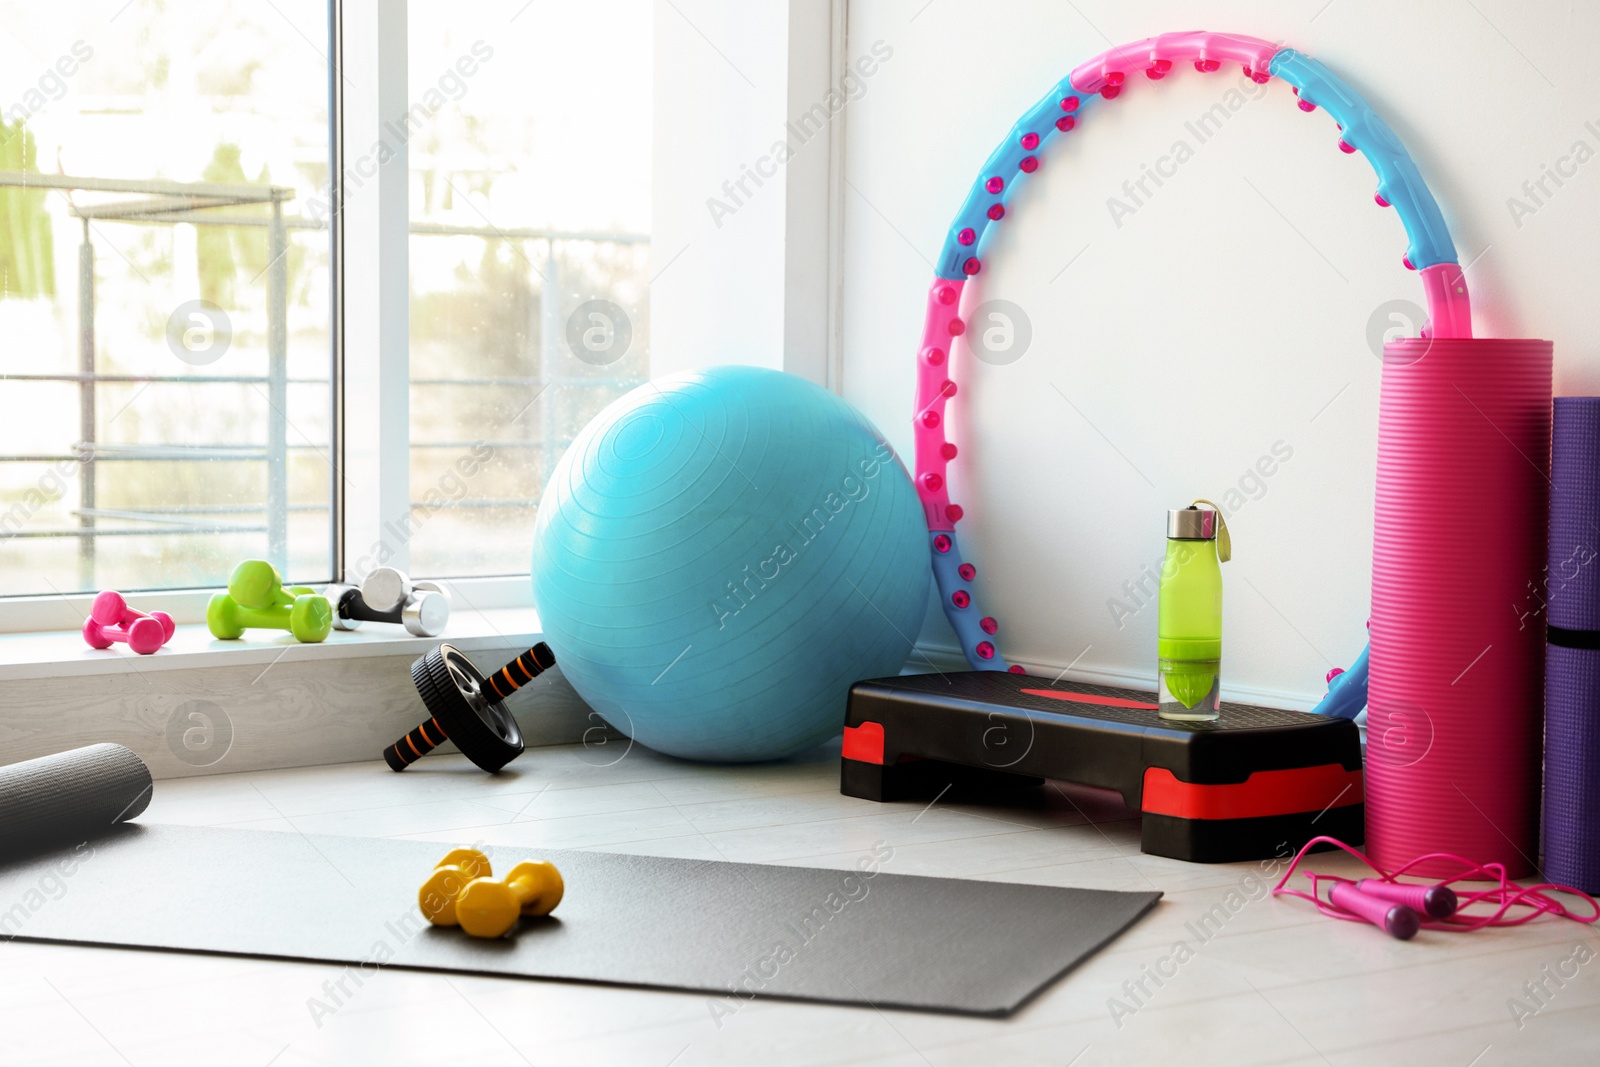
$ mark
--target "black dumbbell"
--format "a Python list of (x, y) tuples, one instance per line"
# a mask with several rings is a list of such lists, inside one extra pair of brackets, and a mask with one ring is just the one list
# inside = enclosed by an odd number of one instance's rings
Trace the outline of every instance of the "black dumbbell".
[(384, 758), (392, 770), (401, 771), (448, 738), (481, 769), (495, 773), (524, 751), (524, 742), (515, 719), (503, 703), (504, 699), (555, 663), (554, 654), (542, 641), (489, 676), (483, 675), (465, 655), (446, 642), (413, 662), (412, 679), (431, 717), (384, 751)]
[(326, 593), (334, 608), (334, 628), (347, 631), (357, 629), (362, 622), (383, 622), (403, 625), (414, 636), (437, 637), (447, 625), (450, 609), (448, 599), (440, 587), (432, 582), (411, 582), (405, 574), (393, 568), (379, 567), (368, 574), (359, 588), (342, 584), (330, 586)]

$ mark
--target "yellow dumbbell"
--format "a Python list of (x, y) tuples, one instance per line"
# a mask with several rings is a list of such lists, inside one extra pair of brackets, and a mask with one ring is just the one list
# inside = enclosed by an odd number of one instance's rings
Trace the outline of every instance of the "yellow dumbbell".
[(462, 929), (472, 937), (499, 938), (511, 930), (522, 915), (541, 916), (549, 914), (560, 902), (564, 893), (564, 881), (555, 866), (545, 861), (526, 861), (515, 865), (503, 881), (483, 876), (467, 883), (461, 890), (454, 903), (454, 915)]
[(443, 926), (454, 926), (458, 924), (457, 899), (462, 890), (475, 879), (488, 878), (492, 873), (488, 858), (480, 851), (468, 848), (459, 848), (451, 851), (437, 864), (435, 869), (419, 890), (418, 898), (421, 911), (432, 924)]

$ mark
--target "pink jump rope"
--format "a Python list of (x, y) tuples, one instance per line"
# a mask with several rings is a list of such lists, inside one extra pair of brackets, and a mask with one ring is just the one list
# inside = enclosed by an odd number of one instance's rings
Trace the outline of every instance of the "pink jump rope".
[[(1435, 853), (1417, 857), (1389, 874), (1376, 867), (1363, 853), (1332, 837), (1318, 836), (1301, 849), (1271, 893), (1292, 896), (1312, 902), (1322, 914), (1343, 920), (1372, 923), (1399, 940), (1408, 940), (1421, 929), (1466, 932), (1486, 927), (1517, 926), (1546, 914), (1583, 923), (1600, 921), (1600, 903), (1581, 890), (1549, 882), (1523, 886), (1508, 879), (1502, 863), (1482, 865), (1449, 853)], [(1352, 879), (1306, 871), (1310, 892), (1288, 886), (1305, 856), (1318, 844), (1331, 845), (1351, 854), (1376, 873), (1376, 878)], [(1441, 864), (1459, 865), (1461, 872), (1432, 885), (1401, 882), (1400, 877), (1419, 865), (1435, 867)], [(1593, 914), (1586, 916), (1570, 911), (1549, 893), (1567, 893), (1584, 901)], [(1451, 887), (1466, 880), (1493, 882), (1490, 888), (1471, 892)], [(1494, 909), (1470, 914), (1468, 909), (1481, 905)], [(1513, 909), (1526, 909), (1512, 915)]]

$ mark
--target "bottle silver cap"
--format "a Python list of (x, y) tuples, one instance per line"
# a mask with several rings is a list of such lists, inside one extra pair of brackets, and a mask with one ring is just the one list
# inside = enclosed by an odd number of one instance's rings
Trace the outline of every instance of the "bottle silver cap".
[(1171, 539), (1196, 540), (1214, 540), (1217, 533), (1217, 513), (1212, 510), (1191, 506), (1187, 508), (1168, 510), (1167, 537)]

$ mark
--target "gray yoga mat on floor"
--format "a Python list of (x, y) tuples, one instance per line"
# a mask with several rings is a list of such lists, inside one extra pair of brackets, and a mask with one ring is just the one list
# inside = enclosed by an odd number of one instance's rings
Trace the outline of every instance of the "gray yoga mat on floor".
[(565, 879), (566, 897), (549, 919), (526, 920), (506, 939), (483, 942), (421, 920), (417, 888), (450, 846), (445, 843), (132, 823), (83, 845), (0, 864), (0, 937), (358, 964), (363, 979), (382, 966), (669, 988), (709, 994), (731, 1010), (751, 994), (980, 1015), (1005, 1015), (1118, 935), (1154, 905), (1160, 893), (1091, 890), (862, 872), (561, 850), (487, 849), (497, 876), (524, 858), (554, 861)]

